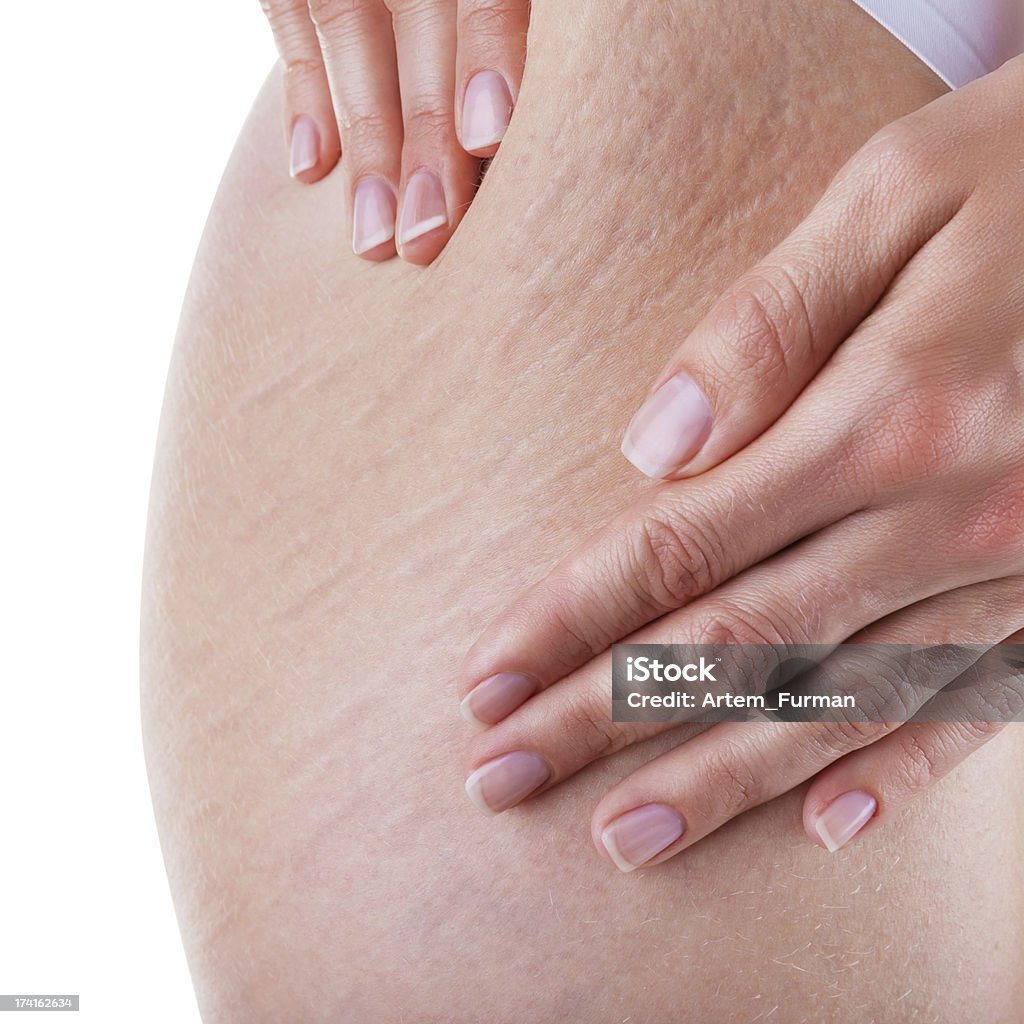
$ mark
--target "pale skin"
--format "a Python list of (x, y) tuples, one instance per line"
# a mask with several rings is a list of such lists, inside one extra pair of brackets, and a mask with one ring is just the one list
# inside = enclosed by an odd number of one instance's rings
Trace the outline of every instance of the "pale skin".
[[(609, 643), (623, 639), (640, 643), (999, 643), (1024, 637), (1024, 295), (1017, 270), (1024, 256), (1024, 214), (1006, 198), (1020, 191), (1024, 153), (1017, 130), (1024, 107), (1024, 58), (885, 127), (845, 166), (806, 221), (723, 295), (670, 359), (629, 431), (623, 452), (648, 475), (669, 479), (587, 542), (488, 629), (467, 659), (468, 692), (485, 679), (487, 726), (512, 713), (473, 745), (469, 790), (484, 809), (499, 810), (664, 727), (602, 721), (609, 694)], [(1006, 712), (985, 722), (835, 722), (769, 731), (727, 724), (651, 763), (612, 789), (593, 813), (594, 842), (624, 870), (662, 861), (691, 846), (729, 819), (815, 776), (805, 800), (804, 823), (809, 839), (831, 848), (884, 823), (1022, 712), (1021, 687), (1014, 683), (995, 696)], [(523, 713), (500, 701), (502, 688), (514, 691)], [(524, 776), (517, 788), (506, 784), (510, 770)], [(620, 857), (620, 837), (635, 850)], [(647, 819), (664, 823), (652, 837)]]
[(430, 263), (449, 240), (473, 197), (483, 157), (493, 157), (509, 123), (523, 75), (530, 0), (261, 0), (281, 56), (284, 83), (283, 108), (290, 174), (298, 181), (312, 185), (334, 170), (340, 159), (348, 196), (349, 232), (354, 254), (373, 262), (399, 255), (413, 265)]
[(658, 869), (622, 876), (589, 845), (591, 812), (613, 785), (693, 733), (670, 733), (607, 758), (495, 821), (482, 817), (464, 797), (461, 754), (469, 732), (453, 704), (464, 645), (566, 553), (650, 488), (617, 452), (617, 437), (660, 369), (724, 288), (794, 229), (844, 161), (881, 126), (930, 102), (942, 88), (908, 53), (849, 3), (773, 4), (734, 24), (708, 5), (622, 9), (583, 3), (535, 4), (530, 67), (510, 130), (478, 196), (441, 259), (425, 271), (396, 260), (370, 267), (334, 244), (346, 183), (332, 175), (312, 189), (290, 180), (279, 126), (280, 84), (275, 78), (257, 103), (217, 200), (187, 299), (161, 433), (147, 557), (143, 644), (143, 715), (154, 802), (177, 911), (205, 1019), (416, 1022), (623, 1021), (987, 1021), (1014, 1024), (1020, 1000), (1023, 826), (1018, 791), (1024, 748), (1008, 729), (886, 827), (830, 857), (801, 830), (802, 786), (735, 820)]

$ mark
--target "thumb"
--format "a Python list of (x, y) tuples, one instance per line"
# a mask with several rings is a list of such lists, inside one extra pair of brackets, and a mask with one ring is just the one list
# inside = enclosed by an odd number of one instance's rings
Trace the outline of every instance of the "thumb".
[(916, 176), (899, 170), (912, 165), (901, 157), (889, 133), (873, 140), (846, 166), (808, 217), (767, 257), (730, 287), (677, 350), (627, 429), (622, 446), (623, 455), (646, 475), (656, 478), (692, 477), (717, 465), (755, 439), (778, 419), (850, 334), (872, 310), (896, 276), (926, 242), (952, 218), (962, 201), (953, 188), (927, 188)]

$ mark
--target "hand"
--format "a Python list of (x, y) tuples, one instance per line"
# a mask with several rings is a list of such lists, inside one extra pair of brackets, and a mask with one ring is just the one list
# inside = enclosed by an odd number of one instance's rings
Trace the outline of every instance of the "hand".
[(355, 254), (376, 262), (399, 254), (410, 263), (431, 263), (447, 242), (471, 199), (479, 173), (479, 159), (494, 155), (507, 127), (523, 75), (530, 0), (262, 0), (284, 65), (286, 126), (292, 178), (313, 184), (330, 172), (344, 151), (343, 166), (351, 197), (352, 243)]
[[(482, 808), (498, 812), (559, 783), (588, 763), (666, 728), (611, 721), (609, 644), (624, 638), (631, 643), (841, 643), (851, 637), (889, 643), (1000, 642), (1024, 626), (1024, 167), (1024, 59), (883, 129), (844, 168), (807, 220), (758, 266), (737, 282), (684, 342), (628, 430), (624, 451), (646, 473), (670, 478), (587, 542), (492, 624), (468, 655), (463, 670), (464, 712), (485, 727), (470, 749), (468, 792)], [(719, 725), (651, 762), (609, 792), (593, 814), (594, 841), (623, 869), (667, 859), (736, 815), (821, 772), (806, 797), (805, 822), (809, 838), (832, 849), (891, 813), (989, 737), (1000, 723), (830, 723), (811, 725)]]

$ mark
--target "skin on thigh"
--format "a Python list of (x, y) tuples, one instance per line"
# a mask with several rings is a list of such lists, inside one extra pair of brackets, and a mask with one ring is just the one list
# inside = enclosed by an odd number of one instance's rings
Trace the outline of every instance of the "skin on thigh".
[(243, 132), (217, 199), (189, 289), (168, 390), (154, 480), (144, 601), (142, 710), (153, 793), (171, 884), (205, 1019), (416, 1022), (608, 1021), (1014, 1021), (1020, 1004), (1022, 814), (1015, 780), (1024, 766), (1022, 734), (1012, 727), (890, 826), (831, 858), (804, 838), (797, 792), (744, 816), (665, 866), (622, 877), (593, 853), (588, 834), (590, 810), (610, 784), (682, 737), (672, 735), (596, 764), (562, 787), (494, 821), (479, 816), (461, 790), (467, 727), (457, 712), (455, 673), (464, 651), (494, 612), (646, 486), (618, 454), (617, 438), (653, 374), (721, 288), (795, 225), (841, 162), (879, 126), (939, 94), (932, 74), (847, 0), (760, 1), (735, 20), (711, 3), (617, 5), (547, 0), (535, 4), (529, 66), (512, 127), (453, 243), (430, 269), (363, 263), (346, 251), (341, 176), (307, 187), (288, 181), (278, 122), (279, 82), (271, 79)]

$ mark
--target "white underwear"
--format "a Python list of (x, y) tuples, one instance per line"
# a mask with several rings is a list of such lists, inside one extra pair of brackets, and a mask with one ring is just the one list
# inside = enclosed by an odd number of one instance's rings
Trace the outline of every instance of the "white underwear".
[(901, 41), (950, 86), (959, 87), (994, 70), (1007, 60), (1024, 51), (1024, 2), (1020, 0), (853, 0)]

